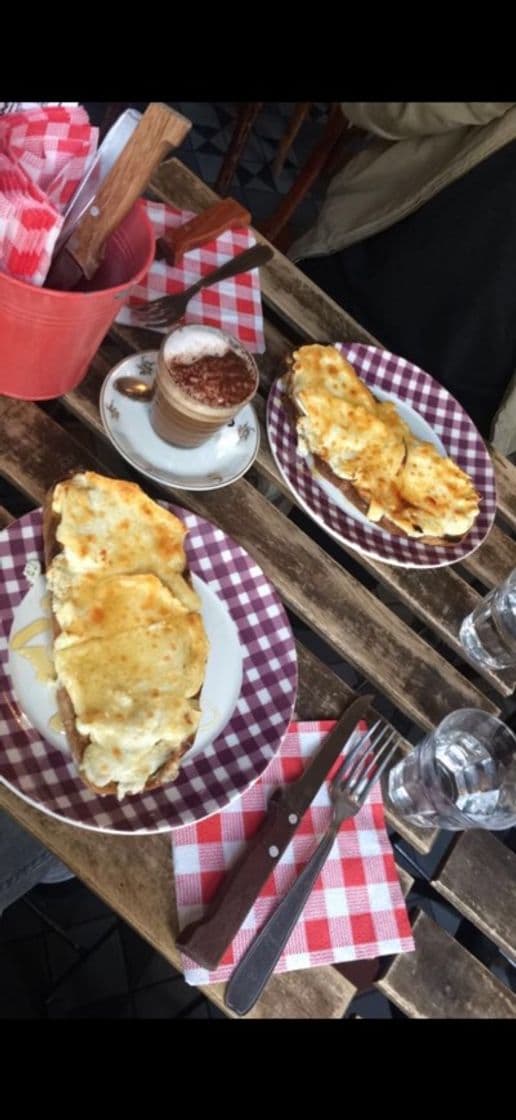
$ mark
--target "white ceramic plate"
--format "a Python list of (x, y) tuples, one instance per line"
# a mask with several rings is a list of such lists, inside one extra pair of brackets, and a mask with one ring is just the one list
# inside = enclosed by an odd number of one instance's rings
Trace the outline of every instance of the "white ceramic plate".
[(147, 351), (132, 355), (116, 365), (107, 376), (102, 387), (99, 404), (102, 421), (107, 434), (121, 455), (139, 472), (166, 488), (208, 491), (223, 487), (242, 477), (254, 462), (259, 448), (260, 430), (253, 404), (246, 404), (235, 418), (198, 448), (191, 449), (177, 448), (161, 439), (151, 426), (149, 403), (128, 398), (116, 390), (116, 380), (122, 376), (131, 376), (151, 383), (155, 377), (157, 351)]
[[(218, 527), (179, 506), (163, 504), (183, 520), (188, 530), (185, 543), (188, 566), (202, 601), (203, 616), (211, 645), (207, 674), (201, 696), (202, 721), (194, 746), (187, 752), (177, 779), (153, 790), (125, 797), (120, 801), (112, 795), (101, 796), (88, 788), (79, 777), (62, 733), (51, 723), (56, 712), (55, 689), (36, 677), (34, 654), (41, 663), (49, 646), (48, 608), (44, 601), (42, 513), (39, 509), (10, 524), (0, 535), (0, 781), (40, 810), (79, 827), (120, 834), (167, 832), (222, 810), (254, 782), (277, 752), (290, 721), (296, 694), (297, 668), (295, 645), (286, 613), (275, 591), (252, 558)], [(39, 619), (40, 627), (30, 636), (19, 632)], [(17, 634), (22, 648), (11, 649)]]
[(359, 343), (335, 343), (336, 347), (341, 351), (376, 396), (393, 401), (415, 435), (430, 442), (444, 455), (449, 455), (472, 479), (481, 499), (479, 514), (470, 532), (460, 541), (444, 545), (437, 545), (391, 533), (370, 521), (348, 501), (337, 488), (310, 469), (310, 464), (299, 452), (294, 425), (283, 405), (282, 382), (279, 378), (271, 387), (267, 407), (267, 431), (272, 452), (277, 466), (302, 508), (336, 540), (371, 558), (397, 566), (413, 568), (436, 568), (461, 561), (479, 547), (490, 532), (496, 512), (496, 491), (494, 471), (487, 448), (473, 423), (460, 404), (431, 376), (405, 359), (379, 348)]

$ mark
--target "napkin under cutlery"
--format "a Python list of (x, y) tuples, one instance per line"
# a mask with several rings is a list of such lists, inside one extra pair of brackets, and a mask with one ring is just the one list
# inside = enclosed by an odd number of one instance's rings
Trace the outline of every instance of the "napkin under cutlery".
[[(238, 254), (256, 243), (251, 230), (245, 227), (228, 229), (216, 238), (184, 254), (177, 265), (169, 265), (165, 259), (156, 259), (141, 283), (133, 288), (129, 299), (122, 308), (117, 318), (117, 323), (133, 326), (142, 326), (133, 312), (137, 305), (166, 295), (182, 291)], [(254, 269), (202, 290), (189, 303), (184, 318), (185, 323), (201, 323), (225, 330), (236, 338), (251, 352), (260, 353), (265, 349), (259, 270)], [(185, 224), (194, 217), (193, 212), (144, 199), (144, 204), (157, 239), (163, 238), (167, 232)]]
[[(414, 947), (410, 924), (385, 823), (380, 785), (376, 784), (361, 811), (343, 825), (322, 873), (275, 969), (279, 972), (413, 951)], [(172, 852), (180, 930), (200, 917), (215, 893), (221, 881), (263, 819), (272, 790), (297, 778), (334, 725), (334, 721), (292, 722), (279, 752), (259, 780), (222, 812), (173, 832)], [(327, 786), (338, 764), (337, 760), (281, 859), (270, 876), (253, 907), (217, 969), (209, 972), (182, 954), (186, 982), (197, 985), (227, 980), (251, 941), (307, 861), (328, 824), (331, 812)]]

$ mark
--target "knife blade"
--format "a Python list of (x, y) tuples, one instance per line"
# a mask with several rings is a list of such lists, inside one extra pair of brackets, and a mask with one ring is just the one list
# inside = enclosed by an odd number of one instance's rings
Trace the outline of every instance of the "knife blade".
[(373, 699), (372, 694), (358, 698), (346, 709), (302, 775), (292, 783), (275, 791), (269, 801), (267, 812), (261, 827), (247, 846), (234, 867), (225, 878), (203, 917), (185, 927), (176, 940), (178, 947), (200, 965), (210, 970), (217, 967), (225, 951), (236, 935), (262, 888), (293, 837), (303, 816), (360, 720), (364, 717)]
[(96, 153), (88, 170), (67, 208), (62, 228), (54, 248), (53, 256), (56, 258), (62, 246), (66, 243), (81, 219), (93, 203), (101, 185), (126, 145), (142, 116), (140, 112), (134, 109), (126, 109), (118, 118), (106, 134)]

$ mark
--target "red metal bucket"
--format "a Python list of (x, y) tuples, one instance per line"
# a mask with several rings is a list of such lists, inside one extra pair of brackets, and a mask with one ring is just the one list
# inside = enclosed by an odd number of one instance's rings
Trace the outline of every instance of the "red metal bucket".
[(95, 279), (96, 290), (89, 292), (59, 292), (18, 281), (0, 273), (0, 394), (28, 400), (55, 398), (72, 390), (83, 378), (100, 344), (133, 286), (141, 280), (150, 267), (155, 251), (154, 232), (140, 200), (132, 209), (106, 244), (104, 259)]

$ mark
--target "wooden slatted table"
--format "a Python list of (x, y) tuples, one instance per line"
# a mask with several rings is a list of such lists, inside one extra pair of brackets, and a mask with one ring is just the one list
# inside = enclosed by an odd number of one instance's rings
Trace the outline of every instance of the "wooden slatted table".
[[(499, 714), (515, 686), (507, 673), (477, 673), (462, 657), (458, 636), (460, 622), (485, 592), (516, 566), (516, 468), (495, 452), (500, 514), (488, 540), (474, 555), (457, 567), (424, 572), (403, 570), (362, 558), (342, 547), (317, 543), (306, 516), (293, 521), (288, 515), (295, 501), (276, 469), (264, 429), (266, 392), (292, 342), (354, 340), (379, 343), (277, 251), (261, 274), (266, 323), (266, 352), (260, 359), (262, 384), (257, 406), (262, 432), (260, 453), (249, 475), (226, 489), (206, 493), (174, 492), (173, 499), (221, 526), (254, 556), (294, 615), (377, 690), (380, 704), (391, 703), (394, 724), (408, 719), (423, 731), (434, 726), (448, 711), (468, 705)], [(0, 397), (0, 474), (13, 496), (13, 508), (39, 506), (47, 488), (69, 471), (87, 468), (138, 481), (153, 498), (163, 496), (159, 489), (135, 474), (106, 440), (98, 411), (99, 390), (108, 369), (126, 353), (157, 346), (157, 335), (115, 326), (102, 345), (83, 384), (61, 401), (46, 406)], [(176, 967), (180, 968), (169, 841), (167, 836), (139, 837), (137, 846), (128, 838), (84, 832), (40, 813), (0, 785), (0, 804), (52, 851)], [(515, 1017), (516, 996), (426, 913), (413, 914), (417, 952), (387, 961), (377, 985), (405, 1014), (415, 1017)], [(432, 887), (507, 955), (516, 957), (516, 857), (495, 835), (476, 832), (456, 838), (433, 877)], [(343, 967), (327, 967), (274, 976), (248, 1018), (340, 1018), (357, 992)], [(353, 698), (353, 690), (306, 646), (297, 642), (300, 680), (297, 710), (299, 718), (332, 718)], [(176, 159), (161, 166), (153, 182), (153, 196), (193, 210), (203, 210), (215, 199), (214, 193)], [(411, 827), (388, 810), (389, 825), (415, 859), (430, 854), (437, 835)], [(223, 1009), (223, 985), (206, 987), (205, 994)], [(0, 506), (0, 528), (8, 523), (13, 513)], [(408, 893), (413, 880), (400, 868), (403, 889)], [(359, 563), (364, 581), (355, 574)]]

